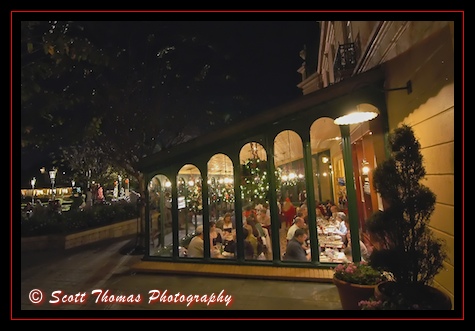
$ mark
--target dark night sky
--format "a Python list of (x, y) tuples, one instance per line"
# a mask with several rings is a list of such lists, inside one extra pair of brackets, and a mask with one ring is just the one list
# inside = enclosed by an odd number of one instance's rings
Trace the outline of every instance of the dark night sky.
[[(110, 43), (120, 43), (124, 41), (123, 37), (125, 33), (142, 35), (151, 31), (157, 31), (157, 35), (162, 35), (168, 32), (173, 33), (180, 31), (187, 35), (191, 33), (209, 41), (214, 46), (220, 47), (220, 51), (230, 55), (229, 65), (233, 66), (233, 70), (238, 76), (242, 88), (253, 97), (254, 101), (260, 104), (263, 110), (276, 106), (300, 96), (302, 91), (295, 86), (301, 81), (301, 76), (297, 71), (303, 61), (299, 55), (305, 44), (318, 44), (319, 32), (317, 21), (274, 21), (237, 21), (203, 21), (199, 20), (189, 21), (151, 21), (97, 22), (97, 38), (105, 38)], [(128, 44), (123, 48), (129, 48)], [(261, 107), (253, 107), (257, 109)]]
[[(301, 81), (301, 75), (297, 72), (303, 61), (299, 55), (305, 44), (318, 42), (319, 35), (318, 22), (309, 20), (298, 20), (288, 21), (278, 20), (268, 21), (264, 20), (246, 21), (207, 21), (203, 20), (187, 21), (166, 21), (167, 29), (174, 30), (193, 31), (198, 35), (206, 37), (210, 41), (230, 54), (234, 72), (239, 76), (239, 80), (243, 84), (239, 87), (251, 96), (254, 103), (251, 112), (263, 111), (293, 100), (302, 95), (301, 90), (295, 86)], [(118, 30), (117, 25), (131, 33), (144, 33), (151, 30), (148, 28), (157, 22), (135, 20), (138, 16), (132, 15), (129, 21), (115, 22), (114, 28), (106, 28), (112, 22), (104, 21), (97, 21), (98, 26), (96, 38), (106, 40), (111, 43), (121, 43), (123, 31)], [(35, 155), (31, 155), (36, 164), (22, 164), (22, 187), (28, 187), (31, 176), (37, 176), (38, 169), (49, 160), (42, 160), (41, 153)], [(128, 18), (124, 14), (121, 19)], [(162, 27), (165, 21), (160, 21)]]
[(203, 31), (208, 31), (212, 39), (219, 40), (225, 48), (233, 50), (235, 63), (239, 70), (242, 81), (246, 82), (248, 91), (259, 99), (264, 109), (276, 106), (284, 102), (292, 100), (301, 95), (301, 91), (295, 86), (302, 80), (297, 70), (303, 62), (298, 53), (310, 39), (314, 42), (319, 37), (318, 24), (314, 21), (231, 21), (221, 22), (200, 22), (195, 24), (202, 26)]

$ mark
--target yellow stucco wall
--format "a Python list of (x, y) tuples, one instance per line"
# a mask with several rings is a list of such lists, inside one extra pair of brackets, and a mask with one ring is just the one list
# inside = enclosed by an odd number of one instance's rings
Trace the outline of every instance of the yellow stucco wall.
[[(454, 137), (459, 126), (456, 120), (461, 111), (455, 104), (455, 89), (461, 88), (454, 83), (454, 55), (453, 32), (449, 23), (435, 31), (424, 40), (414, 45), (408, 50), (384, 64), (387, 80), (387, 88), (394, 88), (403, 86), (411, 79), (413, 91), (410, 95), (404, 90), (387, 92), (387, 100), (389, 127), (390, 131), (403, 123), (410, 125), (421, 145), (425, 168), (427, 173), (423, 183), (436, 194), (436, 207), (431, 219), (430, 225), (435, 235), (445, 240), (447, 246), (448, 258), (445, 264), (445, 269), (436, 277), (434, 285), (441, 288), (454, 298), (455, 278), (455, 268), (460, 269), (460, 265), (455, 263), (459, 255), (457, 249), (461, 239), (460, 228), (463, 220), (459, 217), (455, 217), (455, 203), (458, 202), (455, 172), (455, 161), (462, 155), (455, 155), (455, 147)], [(408, 29), (400, 39), (409, 38), (415, 33)], [(412, 28), (417, 28), (416, 24), (411, 24)]]

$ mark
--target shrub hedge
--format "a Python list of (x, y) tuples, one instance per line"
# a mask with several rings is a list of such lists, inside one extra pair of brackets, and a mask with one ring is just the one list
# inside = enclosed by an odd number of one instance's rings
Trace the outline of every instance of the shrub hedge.
[(22, 214), (21, 221), (21, 233), (22, 237), (56, 234), (69, 234), (87, 230), (139, 217), (139, 211), (136, 204), (123, 201), (118, 203), (99, 205), (95, 205), (89, 208), (82, 209), (71, 209), (70, 211), (61, 213), (56, 212), (47, 207), (36, 207), (30, 217), (26, 214)]

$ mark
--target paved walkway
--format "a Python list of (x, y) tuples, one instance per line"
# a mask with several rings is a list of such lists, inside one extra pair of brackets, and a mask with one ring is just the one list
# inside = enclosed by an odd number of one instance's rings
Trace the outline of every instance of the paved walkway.
[[(149, 317), (156, 318), (196, 317), (217, 318), (235, 317), (306, 318), (329, 318), (342, 315), (341, 306), (336, 288), (332, 283), (302, 282), (274, 280), (194, 276), (153, 273), (142, 273), (134, 271), (132, 266), (141, 263), (142, 255), (124, 255), (119, 252), (132, 241), (128, 239), (117, 239), (67, 251), (25, 252), (21, 254), (21, 265), (14, 260), (13, 289), (13, 319), (22, 318), (55, 318), (68, 316), (86, 318), (110, 317), (125, 318)], [(180, 311), (178, 315), (169, 311)], [(335, 311), (340, 311), (339, 315), (335, 315)], [(41, 303), (33, 303), (36, 299)]]

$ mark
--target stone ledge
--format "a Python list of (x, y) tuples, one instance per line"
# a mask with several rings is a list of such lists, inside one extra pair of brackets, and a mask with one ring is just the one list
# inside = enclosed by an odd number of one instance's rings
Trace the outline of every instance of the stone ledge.
[(174, 274), (195, 275), (204, 276), (225, 277), (265, 279), (292, 281), (303, 281), (324, 283), (333, 283), (333, 278), (334, 270), (327, 268), (302, 268), (277, 266), (233, 265), (198, 263), (175, 262), (155, 261), (141, 261), (131, 266), (131, 270), (138, 273)]
[(21, 237), (21, 251), (43, 250), (50, 249), (63, 249), (65, 250), (84, 245), (112, 238), (117, 238), (132, 235), (137, 233), (137, 219), (133, 219), (101, 227), (67, 235), (49, 235), (30, 237)]

